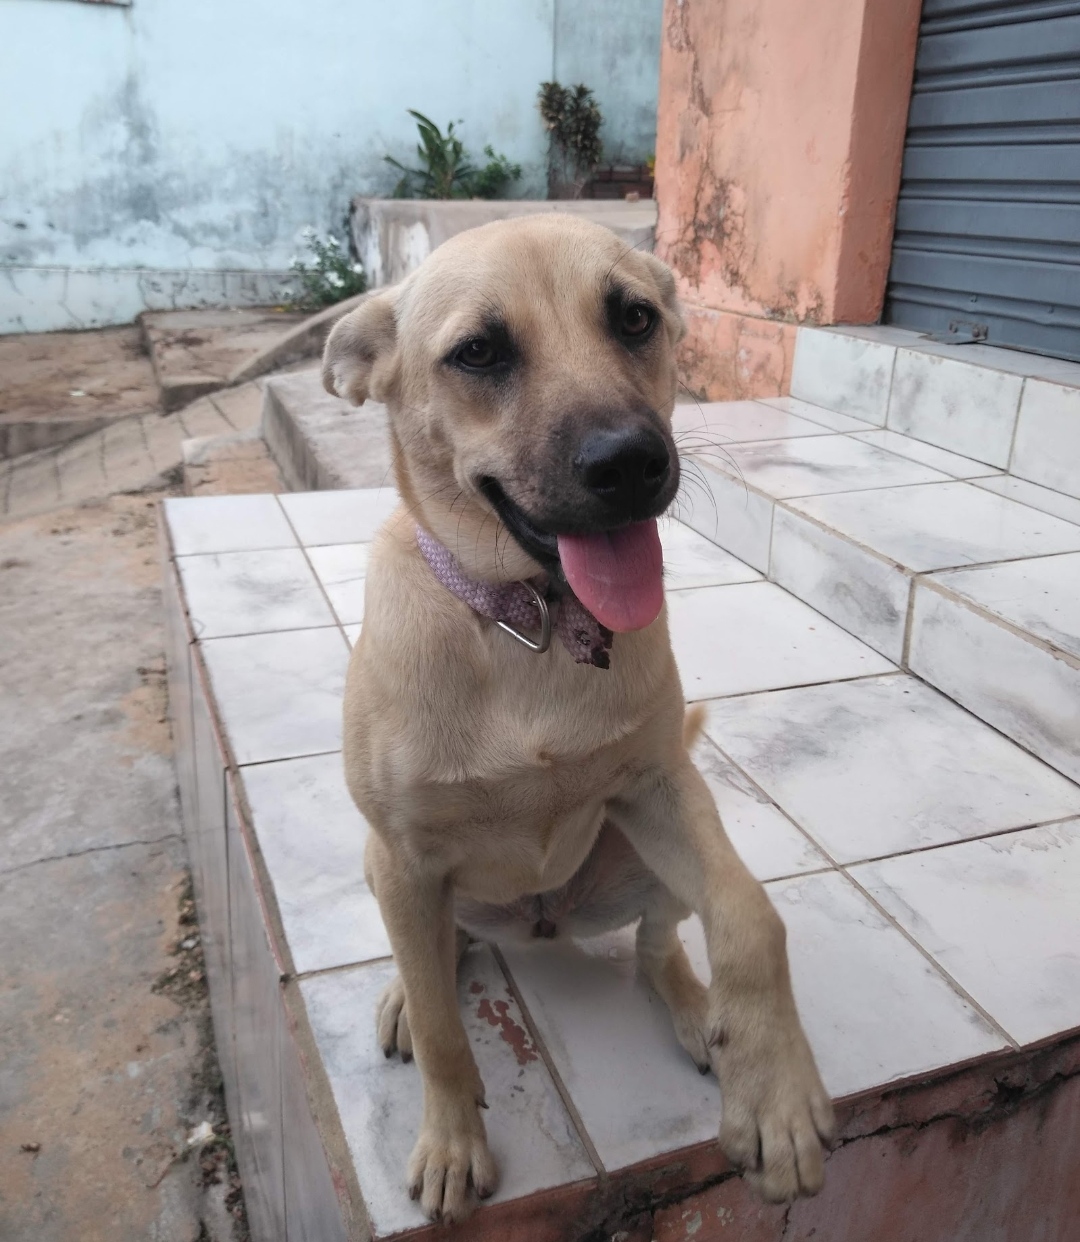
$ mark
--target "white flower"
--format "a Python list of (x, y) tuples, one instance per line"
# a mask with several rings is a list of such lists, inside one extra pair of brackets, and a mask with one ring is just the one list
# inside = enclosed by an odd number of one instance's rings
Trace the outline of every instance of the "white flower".
[(351, 270), (356, 274), (362, 274), (364, 270), (362, 263), (357, 262), (352, 265)]
[(338, 288), (342, 286), (344, 282), (342, 277), (337, 273), (332, 271), (326, 273), (326, 279), (329, 284), (336, 288)]

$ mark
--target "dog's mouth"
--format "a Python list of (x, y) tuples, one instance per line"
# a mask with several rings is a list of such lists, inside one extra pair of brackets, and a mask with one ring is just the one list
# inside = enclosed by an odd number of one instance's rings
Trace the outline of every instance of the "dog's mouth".
[(480, 480), (480, 489), (512, 536), (522, 549), (542, 566), (557, 590), (568, 587), (601, 624), (618, 633), (646, 628), (658, 617), (663, 604), (663, 556), (655, 518), (633, 522), (608, 530), (554, 533), (543, 529), (516, 504), (493, 477)]

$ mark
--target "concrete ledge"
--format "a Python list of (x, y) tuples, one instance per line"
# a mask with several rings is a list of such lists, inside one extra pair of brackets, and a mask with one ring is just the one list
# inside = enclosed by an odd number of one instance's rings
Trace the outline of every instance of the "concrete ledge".
[(324, 391), (319, 368), (269, 378), (264, 391), (261, 433), (290, 490), (318, 490), (359, 487), (377, 487), (391, 483), (391, 461), (385, 407), (371, 401), (358, 409)]
[(359, 197), (353, 200), (352, 237), (373, 288), (397, 283), (417, 267), (432, 250), (456, 234), (493, 221), (547, 212), (561, 212), (585, 217), (614, 231), (627, 245), (652, 252), (656, 225), (656, 204), (652, 199), (635, 202), (596, 200), (450, 200), (442, 201)]
[(331, 328), (343, 317), (358, 306), (368, 294), (360, 294), (328, 307), (310, 316), (282, 334), (279, 340), (261, 350), (233, 371), (226, 382), (231, 386), (243, 383), (307, 358), (318, 357)]

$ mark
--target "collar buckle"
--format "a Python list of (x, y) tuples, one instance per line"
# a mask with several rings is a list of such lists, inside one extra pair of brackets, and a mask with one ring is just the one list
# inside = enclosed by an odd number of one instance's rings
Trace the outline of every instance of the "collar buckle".
[(535, 641), (506, 621), (496, 620), (496, 625), (532, 651), (538, 654), (546, 652), (550, 646), (552, 626), (548, 603), (531, 582), (522, 579), (521, 583), (531, 594), (540, 616), (540, 640)]

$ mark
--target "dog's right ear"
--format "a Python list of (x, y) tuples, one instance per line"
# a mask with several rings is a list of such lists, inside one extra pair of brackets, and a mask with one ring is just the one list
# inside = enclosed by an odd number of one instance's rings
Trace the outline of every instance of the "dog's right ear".
[(398, 286), (371, 293), (357, 307), (337, 323), (328, 337), (323, 354), (322, 380), (327, 391), (360, 406), (371, 396), (380, 401), (394, 372), (397, 350), (397, 331), (395, 314)]

